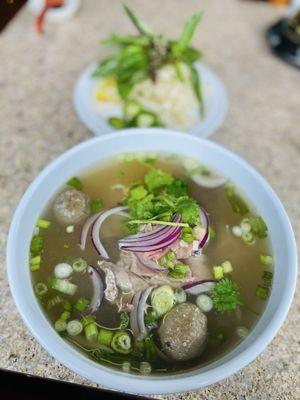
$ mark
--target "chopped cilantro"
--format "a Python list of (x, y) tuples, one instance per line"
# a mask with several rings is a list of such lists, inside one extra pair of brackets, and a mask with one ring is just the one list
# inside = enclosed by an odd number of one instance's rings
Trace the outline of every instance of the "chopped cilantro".
[(213, 288), (211, 292), (211, 296), (215, 309), (222, 314), (226, 312), (231, 312), (235, 310), (239, 305), (243, 305), (240, 294), (240, 290), (237, 284), (228, 278), (224, 278), (219, 281)]
[(130, 195), (131, 199), (138, 200), (140, 200), (144, 198), (148, 193), (146, 189), (141, 185), (139, 186), (137, 186), (132, 189), (131, 188)]
[(196, 224), (197, 220), (199, 217), (199, 207), (197, 203), (193, 199), (188, 197), (189, 196), (184, 196), (179, 199), (176, 205), (176, 211), (177, 213), (182, 215), (183, 221), (189, 224)]
[(268, 233), (268, 229), (264, 221), (261, 216), (258, 216), (254, 217), (250, 217), (249, 220), (249, 224), (250, 222), (252, 232), (259, 238), (266, 238)]
[(90, 205), (90, 209), (92, 213), (96, 213), (100, 211), (103, 207), (103, 201), (98, 199), (94, 200), (93, 200)]
[(174, 180), (171, 185), (167, 187), (167, 194), (177, 197), (186, 196), (188, 193), (188, 186), (187, 182), (183, 180), (178, 178), (179, 179), (174, 179)]
[(67, 185), (73, 187), (78, 190), (82, 190), (83, 186), (82, 182), (76, 177), (74, 177), (72, 178), (67, 181)]
[(174, 180), (171, 174), (167, 172), (162, 171), (158, 169), (151, 169), (145, 176), (145, 183), (147, 187), (150, 192), (156, 191), (156, 190), (165, 186), (168, 186), (172, 184)]
[(249, 209), (247, 205), (241, 196), (236, 192), (234, 184), (230, 183), (225, 186), (225, 193), (229, 202), (230, 202), (232, 209), (234, 212), (243, 216), (249, 212)]

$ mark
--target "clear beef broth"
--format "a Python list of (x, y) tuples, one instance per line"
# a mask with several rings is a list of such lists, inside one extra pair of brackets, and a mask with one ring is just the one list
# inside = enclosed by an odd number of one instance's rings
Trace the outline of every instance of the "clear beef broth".
[[(237, 311), (222, 315), (214, 310), (206, 314), (208, 322), (208, 340), (204, 351), (199, 357), (190, 361), (172, 361), (168, 363), (157, 355), (157, 359), (154, 364), (161, 367), (152, 369), (152, 373), (172, 373), (186, 370), (204, 365), (218, 358), (235, 347), (241, 340), (236, 333), (237, 325), (252, 329), (263, 310), (265, 302), (255, 296), (256, 287), (262, 282), (262, 272), (268, 268), (260, 265), (259, 258), (261, 254), (270, 254), (268, 239), (257, 239), (254, 245), (247, 245), (239, 237), (235, 237), (230, 229), (241, 222), (241, 216), (233, 212), (224, 192), (224, 188), (210, 189), (198, 186), (187, 176), (183, 167), (178, 159), (164, 156), (157, 159), (154, 165), (164, 171), (169, 171), (175, 177), (183, 178), (190, 183), (190, 195), (208, 212), (211, 224), (215, 231), (216, 235), (202, 251), (208, 258), (210, 266), (218, 265), (220, 261), (229, 259), (234, 267), (231, 277), (239, 285), (243, 301), (248, 307), (240, 307)], [(75, 257), (82, 257), (91, 265), (97, 265), (97, 261), (101, 259), (90, 240), (87, 240), (87, 245), (85, 251), (81, 251), (78, 245), (82, 226), (84, 221), (74, 225), (75, 229), (73, 233), (66, 233), (66, 227), (55, 221), (50, 202), (41, 218), (51, 221), (51, 226), (41, 232), (44, 237), (44, 244), (41, 267), (38, 271), (32, 272), (32, 283), (44, 282), (48, 285), (53, 274), (53, 269), (56, 264), (66, 262)], [(79, 177), (83, 185), (83, 191), (88, 194), (91, 199), (102, 199), (105, 209), (114, 207), (120, 203), (124, 197), (123, 191), (113, 186), (119, 184), (129, 187), (135, 182), (142, 181), (149, 167), (138, 161), (126, 162), (113, 160), (87, 171), (83, 172)], [(119, 252), (117, 240), (125, 235), (124, 230), (120, 228), (120, 216), (113, 216), (104, 222), (102, 229), (103, 242), (113, 262), (119, 260)], [(119, 317), (116, 306), (105, 300), (95, 315), (98, 324), (108, 327), (115, 327), (119, 325)], [(81, 297), (92, 298), (92, 288), (87, 274), (72, 274), (72, 281), (79, 286), (75, 296), (59, 295), (65, 299), (74, 302)], [(58, 294), (55, 290), (49, 289), (47, 293), (40, 301), (43, 311), (53, 325), (62, 312), (60, 305), (47, 310), (47, 301)], [(80, 350), (97, 348), (97, 344), (88, 342), (82, 334), (75, 338), (71, 338), (65, 333), (64, 338), (75, 345)], [(188, 295), (188, 301), (195, 303), (195, 296)], [(124, 355), (124, 360), (131, 360), (131, 355)], [(88, 358), (90, 353), (86, 351)], [(112, 367), (118, 367), (108, 363)]]

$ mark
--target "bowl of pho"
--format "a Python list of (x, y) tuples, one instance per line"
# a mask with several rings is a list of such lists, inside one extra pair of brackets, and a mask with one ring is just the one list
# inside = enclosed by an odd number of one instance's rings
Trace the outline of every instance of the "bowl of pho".
[(28, 328), (47, 351), (67, 367), (95, 382), (118, 390), (151, 394), (176, 392), (197, 389), (221, 380), (248, 364), (266, 347), (281, 326), (291, 304), (296, 282), (296, 248), (293, 232), (285, 211), (276, 195), (263, 178), (245, 161), (217, 144), (178, 132), (155, 128), (125, 130), (86, 141), (66, 152), (42, 171), (25, 193), (16, 211), (10, 228), (7, 252), (9, 281), (14, 300)]

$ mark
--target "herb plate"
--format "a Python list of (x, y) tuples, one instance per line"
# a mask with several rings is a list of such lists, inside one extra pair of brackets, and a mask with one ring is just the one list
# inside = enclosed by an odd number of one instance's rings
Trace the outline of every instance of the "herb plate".
[[(227, 113), (228, 105), (228, 99), (226, 90), (220, 78), (209, 68), (202, 63), (198, 62), (194, 66), (201, 77), (205, 109), (205, 117), (195, 125), (186, 131), (187, 133), (204, 138), (210, 136), (222, 123)], [(75, 86), (73, 97), (73, 102), (77, 115), (82, 123), (96, 135), (108, 134), (116, 129), (109, 125), (104, 117), (97, 112), (95, 104), (96, 101), (93, 97), (96, 83), (98, 78), (94, 78), (91, 76), (96, 67), (96, 63), (85, 69), (78, 79)]]

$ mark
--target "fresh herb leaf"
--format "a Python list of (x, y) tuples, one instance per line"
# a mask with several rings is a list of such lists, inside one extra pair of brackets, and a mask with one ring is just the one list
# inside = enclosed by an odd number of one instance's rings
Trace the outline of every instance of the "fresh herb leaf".
[(188, 47), (196, 29), (197, 25), (198, 25), (203, 14), (202, 10), (201, 12), (198, 12), (188, 19), (184, 26), (181, 36), (178, 42), (178, 46), (180, 51), (182, 52), (184, 50)]
[(151, 310), (147, 312), (145, 316), (145, 321), (146, 325), (151, 326), (149, 325), (153, 325), (156, 321), (157, 317), (155, 311), (153, 310)]
[(211, 291), (211, 296), (215, 309), (222, 314), (234, 311), (239, 305), (243, 305), (240, 294), (240, 290), (237, 284), (228, 278), (224, 278), (219, 281), (213, 288)]
[(147, 37), (152, 38), (153, 37), (153, 33), (149, 27), (142, 21), (125, 5), (123, 5), (123, 7), (126, 13), (132, 22), (133, 24), (142, 35)]
[(130, 192), (130, 196), (132, 200), (141, 200), (146, 197), (148, 193), (146, 189), (143, 186), (139, 185), (141, 186), (134, 187)]
[(199, 216), (199, 207), (195, 200), (192, 199), (187, 196), (186, 196), (179, 198), (179, 199), (176, 205), (176, 212), (182, 216), (183, 221), (189, 224), (195, 225)]
[(92, 213), (96, 213), (100, 211), (103, 207), (103, 201), (99, 199), (95, 199), (97, 200), (93, 200), (90, 205), (90, 209)]
[(236, 192), (235, 185), (231, 183), (230, 183), (225, 186), (225, 193), (230, 204), (234, 212), (241, 215), (242, 216), (246, 215), (249, 211), (249, 209), (246, 203), (240, 195)]
[(176, 180), (175, 178), (171, 185), (167, 187), (167, 194), (177, 197), (185, 196), (187, 195), (189, 186), (187, 182), (181, 179), (177, 178)]
[(266, 238), (268, 234), (268, 229), (262, 217), (260, 216), (256, 216), (254, 217), (250, 217), (249, 220), (249, 224), (250, 222), (252, 232), (259, 238)]
[(83, 185), (79, 178), (75, 177), (72, 178), (67, 181), (67, 185), (73, 187), (78, 190), (82, 190), (83, 186)]
[(199, 104), (200, 114), (203, 119), (205, 112), (204, 107), (204, 103), (202, 93), (202, 87), (199, 74), (193, 64), (189, 65), (190, 70), (190, 74), (191, 84), (196, 98)]
[(171, 174), (158, 169), (151, 169), (145, 176), (145, 183), (149, 191), (152, 192), (162, 187), (171, 185), (172, 184), (174, 179), (173, 178)]

